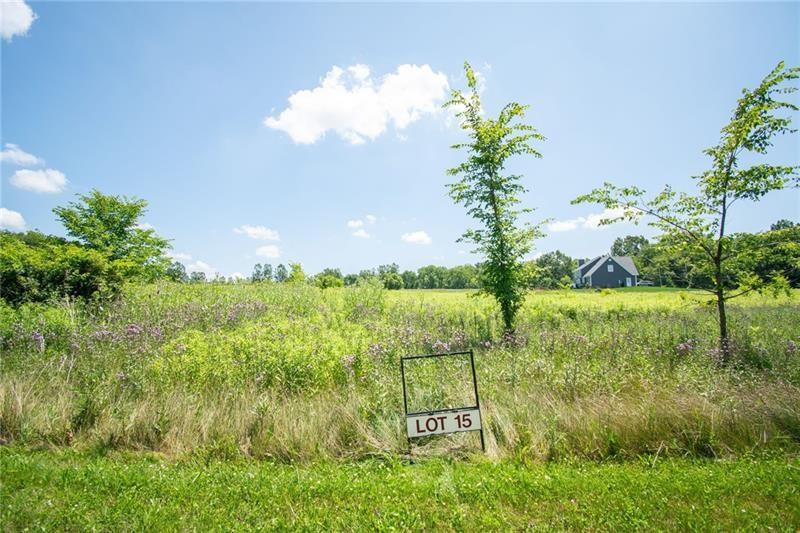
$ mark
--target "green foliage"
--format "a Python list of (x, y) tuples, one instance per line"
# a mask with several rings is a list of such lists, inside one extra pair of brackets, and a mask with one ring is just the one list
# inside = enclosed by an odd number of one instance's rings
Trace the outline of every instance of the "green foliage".
[(526, 191), (519, 175), (506, 174), (504, 170), (508, 159), (518, 155), (542, 156), (533, 148), (532, 141), (545, 139), (531, 126), (518, 121), (524, 117), (526, 106), (513, 102), (506, 105), (496, 118), (485, 118), (479, 94), (477, 77), (469, 64), (464, 63), (469, 90), (467, 94), (455, 89), (444, 106), (456, 109), (463, 129), (468, 132), (470, 142), (454, 145), (454, 149), (466, 149), (469, 155), (466, 162), (448, 170), (449, 175), (461, 178), (449, 186), (451, 199), (466, 208), (469, 215), (481, 224), (480, 228), (467, 230), (461, 240), (473, 243), (485, 258), (481, 272), (483, 290), (495, 297), (500, 305), (506, 330), (513, 330), (515, 316), (524, 299), (527, 284), (523, 257), (532, 250), (533, 241), (540, 233), (538, 227), (518, 222), (520, 215), (532, 211), (516, 207), (520, 202), (519, 196)]
[(572, 282), (571, 276), (577, 265), (576, 261), (559, 250), (544, 254), (538, 258), (533, 262), (535, 267), (531, 276), (531, 286), (542, 289), (552, 289), (561, 288), (565, 285), (570, 286)]
[(36, 232), (21, 234), (2, 232), (0, 236), (0, 297), (14, 306), (27, 302), (44, 302), (65, 297), (74, 298), (108, 297), (117, 292), (123, 280), (122, 270), (117, 263), (109, 260), (105, 254), (53, 237), (46, 236)]
[(89, 248), (101, 252), (123, 269), (127, 278), (137, 278), (150, 281), (161, 277), (169, 266), (169, 260), (164, 254), (169, 247), (169, 242), (157, 236), (154, 230), (139, 227), (140, 220), (146, 210), (147, 202), (141, 199), (103, 194), (94, 189), (89, 195), (79, 195), (79, 202), (70, 202), (66, 207), (57, 207), (53, 210), (65, 227), (69, 235), (79, 240)]
[(280, 282), (285, 282), (288, 278), (288, 272), (284, 264), (279, 264), (276, 269), (275, 277), (275, 281)]
[(720, 349), (728, 360), (729, 350), (725, 302), (753, 290), (765, 289), (766, 281), (752, 274), (752, 247), (742, 247), (726, 232), (731, 206), (741, 200), (758, 201), (769, 192), (800, 185), (799, 167), (761, 163), (743, 167), (744, 155), (765, 155), (776, 136), (792, 132), (791, 117), (779, 114), (798, 110), (797, 105), (779, 99), (798, 90), (792, 83), (800, 76), (800, 68), (786, 68), (782, 61), (763, 80), (755, 90), (744, 89), (729, 123), (722, 128), (719, 144), (704, 151), (711, 159), (711, 169), (696, 177), (697, 194), (677, 193), (668, 186), (651, 200), (644, 200), (645, 191), (635, 187), (618, 187), (609, 183), (575, 199), (573, 203), (588, 202), (603, 204), (606, 208), (618, 210), (619, 214), (601, 222), (610, 223), (623, 219), (637, 220), (643, 215), (651, 216), (651, 224), (664, 232), (666, 237), (662, 243), (670, 247), (672, 255), (691, 259), (692, 270), (711, 280), (718, 312)]
[(290, 268), (290, 272), (285, 282), (292, 283), (301, 283), (306, 281), (306, 275), (302, 268), (302, 266), (300, 263), (296, 263), (290, 262), (289, 264)]
[(184, 283), (189, 281), (189, 277), (186, 271), (185, 267), (182, 263), (178, 261), (174, 261), (166, 270), (165, 275), (166, 279), (173, 281)]
[(634, 257), (639, 256), (650, 243), (644, 236), (626, 236), (615, 239), (610, 251), (611, 255), (616, 256), (629, 256)]

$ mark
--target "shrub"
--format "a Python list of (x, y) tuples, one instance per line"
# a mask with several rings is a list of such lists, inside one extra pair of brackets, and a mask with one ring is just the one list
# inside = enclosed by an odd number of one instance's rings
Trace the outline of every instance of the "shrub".
[(6, 233), (0, 234), (0, 296), (13, 306), (28, 302), (44, 302), (62, 297), (83, 298), (112, 295), (120, 288), (122, 276), (119, 266), (107, 258), (104, 254), (61, 239), (31, 232), (21, 235)]

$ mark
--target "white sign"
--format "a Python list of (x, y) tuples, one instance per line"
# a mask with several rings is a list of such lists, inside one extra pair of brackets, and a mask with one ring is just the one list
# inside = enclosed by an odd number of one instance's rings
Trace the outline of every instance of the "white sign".
[(443, 412), (427, 414), (419, 414), (407, 415), (407, 433), (409, 438), (468, 431), (481, 430), (481, 421), (479, 409), (465, 409), (452, 412)]

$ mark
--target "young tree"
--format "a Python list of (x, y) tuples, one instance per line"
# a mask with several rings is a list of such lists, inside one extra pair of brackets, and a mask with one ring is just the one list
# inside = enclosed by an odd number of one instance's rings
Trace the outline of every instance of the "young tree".
[(453, 145), (454, 149), (467, 149), (468, 157), (465, 162), (447, 171), (449, 175), (461, 177), (458, 181), (449, 185), (450, 196), (456, 203), (465, 206), (469, 215), (482, 224), (481, 228), (467, 230), (459, 240), (471, 242), (476, 245), (476, 251), (486, 257), (481, 271), (483, 290), (494, 296), (500, 305), (505, 328), (513, 331), (515, 316), (524, 299), (527, 282), (523, 257), (531, 251), (534, 239), (541, 234), (539, 227), (519, 222), (519, 216), (532, 210), (518, 208), (519, 196), (527, 190), (520, 182), (522, 176), (504, 173), (506, 162), (511, 156), (522, 155), (542, 156), (532, 147), (532, 142), (545, 139), (534, 127), (520, 122), (528, 106), (512, 102), (506, 105), (496, 118), (485, 118), (478, 90), (478, 79), (469, 64), (464, 63), (469, 92), (454, 90), (444, 106), (456, 108), (462, 129), (468, 132), (470, 142)]
[(788, 84), (800, 76), (800, 68), (787, 68), (780, 62), (753, 91), (744, 89), (728, 125), (722, 128), (719, 144), (703, 152), (711, 158), (711, 168), (695, 178), (698, 190), (696, 194), (677, 194), (669, 187), (649, 201), (643, 200), (646, 192), (636, 187), (619, 188), (609, 183), (575, 199), (573, 203), (589, 202), (598, 203), (612, 209), (620, 209), (622, 215), (602, 221), (609, 224), (622, 219), (637, 219), (644, 214), (652, 218), (651, 224), (663, 230), (675, 245), (673, 253), (697, 258), (696, 267), (710, 276), (718, 314), (719, 332), (719, 346), (723, 363), (727, 363), (731, 356), (725, 303), (731, 299), (751, 291), (763, 288), (764, 283), (751, 272), (742, 269), (736, 257), (739, 252), (726, 232), (732, 205), (741, 200), (758, 201), (767, 193), (800, 184), (797, 167), (759, 163), (748, 167), (743, 165), (742, 154), (766, 154), (776, 136), (791, 132), (791, 117), (778, 114), (783, 111), (795, 111), (799, 108), (791, 103), (780, 100), (781, 96), (795, 92), (797, 87)]
[(195, 271), (190, 274), (189, 279), (192, 282), (205, 282), (206, 280), (206, 276), (204, 272), (199, 272)]
[(122, 266), (128, 277), (138, 277), (150, 280), (163, 275), (170, 263), (164, 253), (169, 247), (169, 242), (157, 236), (154, 230), (139, 226), (139, 222), (146, 210), (147, 204), (145, 200), (123, 196), (105, 195), (94, 189), (87, 195), (79, 195), (79, 202), (71, 202), (66, 206), (56, 207), (53, 211), (64, 225), (69, 235), (77, 239), (90, 248), (101, 252)]

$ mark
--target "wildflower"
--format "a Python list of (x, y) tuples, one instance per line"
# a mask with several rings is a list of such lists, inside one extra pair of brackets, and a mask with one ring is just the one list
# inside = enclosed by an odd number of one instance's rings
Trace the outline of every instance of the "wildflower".
[(679, 355), (685, 356), (691, 353), (695, 348), (695, 341), (692, 339), (688, 339), (675, 346), (675, 350), (677, 351)]
[(39, 352), (44, 352), (45, 346), (45, 339), (42, 333), (36, 331), (32, 333), (31, 338), (34, 342)]
[(142, 332), (142, 328), (139, 326), (135, 324), (129, 324), (126, 329), (126, 333), (130, 336), (134, 336), (138, 335)]
[(354, 376), (355, 372), (354, 368), (356, 360), (356, 355), (346, 355), (341, 358), (341, 363), (344, 368), (351, 377)]
[(432, 347), (433, 351), (438, 353), (441, 352), (449, 352), (450, 350), (450, 344), (437, 340), (433, 345)]
[(374, 343), (369, 346), (368, 350), (368, 354), (372, 357), (378, 357), (384, 354), (386, 350), (385, 350), (384, 346), (380, 343)]

